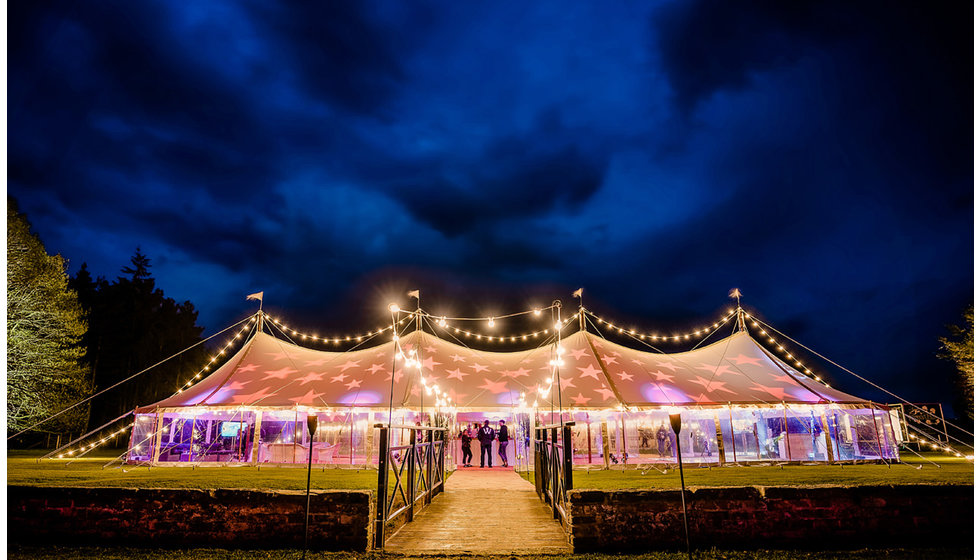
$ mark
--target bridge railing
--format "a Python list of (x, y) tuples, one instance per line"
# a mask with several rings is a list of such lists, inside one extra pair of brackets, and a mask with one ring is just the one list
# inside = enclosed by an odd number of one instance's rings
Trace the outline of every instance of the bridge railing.
[(573, 487), (572, 466), (572, 451), (571, 428), (576, 422), (564, 422), (566, 423), (534, 427), (534, 455), (535, 488), (540, 498), (551, 507), (555, 518), (568, 528), (569, 522), (567, 492)]
[[(447, 429), (443, 427), (374, 424), (376, 429), (380, 429), (379, 446), (378, 484), (375, 525), (375, 548), (383, 548), (385, 540), (385, 526), (390, 521), (405, 512), (409, 523), (413, 520), (415, 514), (431, 502), (433, 497), (444, 490), (445, 476), (445, 457), (447, 441)], [(391, 435), (394, 430), (409, 430), (409, 444), (391, 446)]]

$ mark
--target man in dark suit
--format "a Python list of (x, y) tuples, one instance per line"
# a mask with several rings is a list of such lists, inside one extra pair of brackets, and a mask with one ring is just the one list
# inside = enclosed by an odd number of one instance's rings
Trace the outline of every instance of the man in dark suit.
[(499, 420), (499, 428), (497, 432), (498, 446), (498, 453), (503, 463), (503, 467), (509, 467), (506, 452), (509, 441), (509, 435), (507, 427), (504, 420)]
[(496, 436), (496, 434), (493, 428), (489, 426), (489, 420), (485, 420), (483, 426), (479, 429), (477, 437), (480, 442), (481, 452), (481, 468), (485, 468), (485, 458), (486, 460), (486, 466), (492, 467), (492, 443)]

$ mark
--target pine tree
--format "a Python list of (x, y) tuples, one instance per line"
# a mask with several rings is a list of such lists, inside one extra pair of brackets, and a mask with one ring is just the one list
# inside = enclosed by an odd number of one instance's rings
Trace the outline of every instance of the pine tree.
[(974, 313), (973, 308), (971, 304), (964, 313), (965, 326), (952, 325), (948, 327), (952, 336), (939, 338), (944, 350), (940, 352), (939, 357), (952, 361), (956, 366), (957, 370), (956, 386), (958, 390), (956, 408), (972, 422), (974, 405)]
[[(65, 260), (59, 255), (49, 255), (39, 237), (31, 231), (31, 226), (26, 217), (18, 211), (16, 201), (8, 196), (7, 227), (8, 232), (7, 251), (7, 427), (8, 431), (19, 431), (64, 409), (91, 394), (88, 371), (83, 361), (85, 352), (81, 339), (87, 329), (77, 294), (69, 288)], [(63, 433), (83, 429), (88, 419), (88, 407), (79, 406), (68, 413), (38, 427), (36, 432)]]
[[(112, 284), (101, 277), (93, 281), (85, 265), (72, 280), (72, 285), (79, 293), (89, 321), (89, 330), (85, 340), (94, 383), (97, 389), (106, 388), (198, 342), (203, 329), (196, 325), (198, 313), (190, 301), (180, 304), (169, 298), (157, 286), (151, 272), (151, 261), (138, 247), (128, 266), (121, 268), (121, 273)], [(207, 350), (203, 347), (198, 347), (158, 366), (134, 380), (125, 383), (94, 400), (91, 425), (95, 427), (139, 406), (153, 403), (170, 395), (198, 371), (206, 362)]]

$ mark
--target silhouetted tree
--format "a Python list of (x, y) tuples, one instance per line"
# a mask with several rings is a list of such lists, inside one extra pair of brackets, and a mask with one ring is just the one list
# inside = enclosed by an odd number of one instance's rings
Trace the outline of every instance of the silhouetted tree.
[[(94, 382), (97, 389), (106, 388), (198, 342), (203, 329), (196, 325), (198, 313), (191, 302), (177, 303), (156, 287), (151, 271), (151, 261), (138, 247), (128, 266), (123, 267), (115, 282), (109, 283), (103, 277), (94, 281), (84, 265), (72, 281), (88, 314), (90, 327), (85, 339)], [(207, 354), (201, 346), (184, 354), (97, 398), (94, 403), (91, 423), (94, 427), (141, 405), (151, 404), (172, 394), (205, 363)]]
[(965, 326), (953, 325), (947, 326), (952, 336), (939, 338), (943, 348), (938, 357), (951, 361), (956, 365), (957, 371), (956, 385), (957, 393), (956, 407), (958, 415), (967, 417), (972, 421), (974, 416), (973, 412), (974, 404), (974, 313), (972, 303), (964, 313)]
[[(87, 368), (84, 362), (85, 347), (81, 341), (87, 328), (78, 296), (69, 286), (65, 260), (59, 255), (48, 255), (39, 237), (33, 232), (26, 216), (20, 213), (15, 200), (8, 197), (7, 228), (7, 432), (21, 430), (62, 410), (89, 395), (91, 388)], [(88, 419), (88, 406), (80, 406), (67, 413), (37, 427), (36, 431), (46, 433), (64, 433), (83, 429)]]

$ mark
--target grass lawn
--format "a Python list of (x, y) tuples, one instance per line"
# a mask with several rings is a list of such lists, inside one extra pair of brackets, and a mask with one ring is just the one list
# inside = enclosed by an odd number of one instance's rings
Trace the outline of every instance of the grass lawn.
[[(86, 560), (90, 559), (111, 560), (135, 559), (158, 560), (232, 560), (261, 559), (275, 560), (300, 559), (302, 552), (295, 550), (252, 550), (232, 551), (220, 549), (164, 550), (152, 549), (83, 547), (79, 548), (48, 547), (13, 547), (8, 552), (8, 558), (16, 560), (39, 559), (66, 560)], [(835, 559), (854, 560), (869, 560), (886, 558), (890, 560), (952, 560), (973, 558), (971, 550), (930, 549), (920, 550), (900, 549), (816, 552), (792, 551), (695, 551), (692, 556), (699, 560), (831, 560)], [(658, 552), (639, 555), (582, 554), (578, 555), (537, 555), (520, 557), (529, 560), (686, 560), (686, 554), (677, 552)], [(389, 553), (314, 553), (306, 555), (312, 560), (366, 560), (407, 559), (412, 557)], [(473, 556), (446, 555), (436, 557), (444, 559), (473, 559)], [(506, 560), (514, 557), (498, 555), (497, 560)]]
[[(307, 468), (295, 466), (283, 467), (272, 466), (188, 467), (140, 467), (116, 464), (103, 468), (105, 464), (118, 455), (112, 453), (89, 456), (69, 462), (65, 460), (36, 460), (42, 453), (32, 452), (8, 452), (7, 467), (7, 485), (161, 488), (189, 488), (212, 489), (225, 488), (306, 490)], [(313, 468), (311, 484), (312, 489), (377, 489), (377, 470), (366, 469), (356, 470), (332, 468)]]
[[(305, 490), (307, 469), (298, 466), (166, 467), (138, 467), (118, 464), (103, 468), (115, 455), (110, 453), (73, 460), (47, 460), (36, 462), (40, 453), (11, 451), (7, 461), (7, 484), (13, 485), (166, 488), (232, 488)], [(870, 464), (850, 465), (798, 465), (754, 467), (714, 467), (710, 468), (685, 467), (686, 486), (813, 485), (917, 484), (973, 484), (974, 463), (944, 454), (927, 454), (928, 459), (938, 464), (940, 468), (916, 458), (906, 458), (907, 464), (887, 465)], [(676, 468), (663, 474), (655, 470), (576, 470), (574, 474), (574, 487), (581, 489), (677, 488), (681, 483)], [(312, 483), (313, 489), (377, 489), (377, 470), (370, 469), (313, 468)]]
[[(938, 464), (940, 468), (916, 458), (904, 458), (905, 464), (882, 465), (878, 464), (808, 465), (721, 467), (703, 468), (685, 466), (684, 475), (686, 487), (734, 486), (886, 485), (891, 484), (974, 484), (974, 463), (944, 454), (923, 454), (931, 461)], [(678, 469), (671, 469), (665, 474), (652, 469), (644, 471), (638, 470), (586, 470), (574, 469), (573, 474), (573, 488), (580, 489), (680, 488), (680, 478)], [(533, 482), (533, 471), (527, 478)]]

